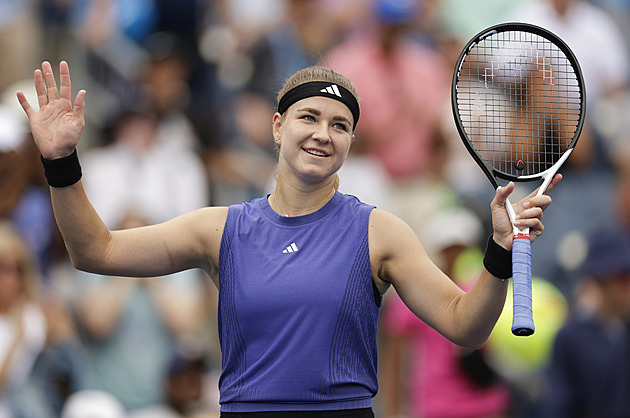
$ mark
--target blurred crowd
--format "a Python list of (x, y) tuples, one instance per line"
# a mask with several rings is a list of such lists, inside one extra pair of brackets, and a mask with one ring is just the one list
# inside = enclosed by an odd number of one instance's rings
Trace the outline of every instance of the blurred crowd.
[(361, 97), (361, 118), (351, 153), (340, 173), (340, 190), (398, 215), (415, 229), (433, 258), (464, 289), (476, 277), (489, 230), (489, 203), (495, 192), (460, 142), (450, 109), (450, 84), (455, 62), (464, 43), (485, 27), (508, 20), (539, 24), (560, 36), (575, 53), (585, 74), (588, 118), (576, 150), (561, 171), (565, 179), (551, 194), (555, 202), (545, 214), (546, 233), (533, 245), (535, 335), (526, 338), (510, 336), (510, 301), (485, 349), (472, 352), (454, 346), (410, 314), (391, 290), (385, 298), (380, 332), (381, 390), (373, 404), (378, 417), (493, 417), (630, 416), (630, 123), (630, 0), (0, 0), (0, 376), (0, 418), (218, 417), (217, 383), (221, 364), (216, 328), (216, 291), (201, 271), (189, 271), (166, 277), (133, 280), (80, 273), (71, 267), (55, 223), (39, 157), (15, 94), (20, 89), (35, 104), (32, 73), (44, 61), (69, 63), (75, 90), (87, 89), (87, 124), (79, 149), (87, 194), (105, 223), (113, 230), (157, 223), (202, 206), (234, 204), (271, 192), (277, 164), (270, 130), (277, 92), (285, 79), (301, 68), (322, 63), (350, 77)]

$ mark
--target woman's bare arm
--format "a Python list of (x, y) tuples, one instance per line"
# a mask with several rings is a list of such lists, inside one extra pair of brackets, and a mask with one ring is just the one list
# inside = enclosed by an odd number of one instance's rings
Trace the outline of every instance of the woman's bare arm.
[[(382, 292), (391, 284), (411, 311), (454, 343), (465, 347), (478, 348), (485, 344), (503, 309), (509, 283), (495, 277), (484, 268), (474, 287), (467, 292), (463, 291), (434, 264), (414, 231), (403, 221), (390, 213), (376, 209), (371, 213), (369, 239), (373, 278)], [(551, 197), (544, 195), (536, 197), (534, 192), (513, 205), (518, 216), (517, 226), (531, 228), (530, 238), (534, 240), (543, 232), (542, 213), (551, 203)], [(493, 239), (501, 246), (510, 250), (512, 241), (512, 226), (505, 210), (505, 201), (515, 186), (511, 184), (497, 192), (491, 206), (494, 231)], [(558, 175), (552, 182), (551, 187), (556, 186), (562, 177)]]
[(116, 231), (110, 231), (102, 221), (86, 197), (80, 181), (74, 185), (61, 188), (50, 187), (55, 217), (74, 266), (78, 269), (94, 273), (114, 276), (151, 277), (164, 275), (191, 268), (202, 268), (210, 274), (218, 264), (220, 244), (228, 208), (223, 207), (203, 208), (180, 216), (160, 224)]
[[(100, 218), (86, 196), (81, 181), (62, 187), (51, 187), (51, 197), (56, 220), (73, 263), (79, 269), (95, 273), (120, 276), (143, 277), (159, 276), (190, 268), (203, 268), (210, 273), (218, 263), (218, 254), (223, 227), (227, 214), (227, 208), (207, 208), (194, 211), (158, 225), (111, 232)], [(77, 148), (85, 123), (85, 90), (80, 90), (72, 103), (70, 73), (66, 62), (60, 62), (60, 89), (56, 84), (52, 68), (48, 62), (43, 62), (41, 70), (37, 69), (34, 74), (34, 82), (40, 111), (34, 109), (21, 91), (17, 93), (18, 99), (29, 119), (34, 140), (44, 159), (53, 160), (69, 156)]]
[(478, 348), (485, 343), (503, 307), (507, 289), (507, 282), (503, 282), (493, 277), (484, 270), (476, 285), (477, 289), (468, 295), (463, 291), (434, 264), (414, 231), (404, 222), (390, 213), (374, 209), (370, 219), (370, 254), (372, 262), (374, 279), (382, 289), (391, 284), (408, 307), (413, 313), (454, 343), (462, 346)]

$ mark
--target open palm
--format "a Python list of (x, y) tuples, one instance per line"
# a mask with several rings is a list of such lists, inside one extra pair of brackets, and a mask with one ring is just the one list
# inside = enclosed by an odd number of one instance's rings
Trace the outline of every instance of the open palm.
[(39, 112), (33, 109), (22, 92), (17, 93), (18, 100), (29, 118), (31, 129), (35, 143), (45, 159), (54, 159), (64, 157), (72, 153), (78, 142), (85, 124), (85, 90), (79, 91), (73, 105), (71, 99), (71, 83), (68, 65), (64, 60), (59, 65), (60, 75), (60, 87), (58, 91), (51, 65), (47, 62), (42, 63), (42, 69), (37, 69), (34, 74), (34, 80), (39, 106)]

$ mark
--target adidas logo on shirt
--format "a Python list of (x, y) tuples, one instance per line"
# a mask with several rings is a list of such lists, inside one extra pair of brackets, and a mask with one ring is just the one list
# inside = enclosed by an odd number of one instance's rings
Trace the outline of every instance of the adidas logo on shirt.
[(328, 93), (331, 94), (335, 95), (339, 97), (343, 97), (342, 96), (337, 85), (334, 84), (320, 90), (320, 92)]
[(297, 252), (299, 251), (297, 246), (294, 241), (292, 244), (287, 247), (287, 248), (283, 250), (283, 253), (290, 253)]

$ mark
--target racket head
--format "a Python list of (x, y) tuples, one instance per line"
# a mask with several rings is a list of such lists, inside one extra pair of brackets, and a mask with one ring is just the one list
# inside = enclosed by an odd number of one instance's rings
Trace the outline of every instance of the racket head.
[(531, 181), (543, 178), (545, 173), (558, 168), (560, 158), (575, 147), (583, 126), (586, 108), (585, 87), (581, 69), (573, 52), (559, 37), (547, 30), (527, 23), (510, 22), (496, 25), (481, 31), (469, 41), (463, 49), (456, 64), (452, 82), (451, 101), (456, 126), (465, 145), (495, 188), (499, 187), (499, 179), (510, 181)]

